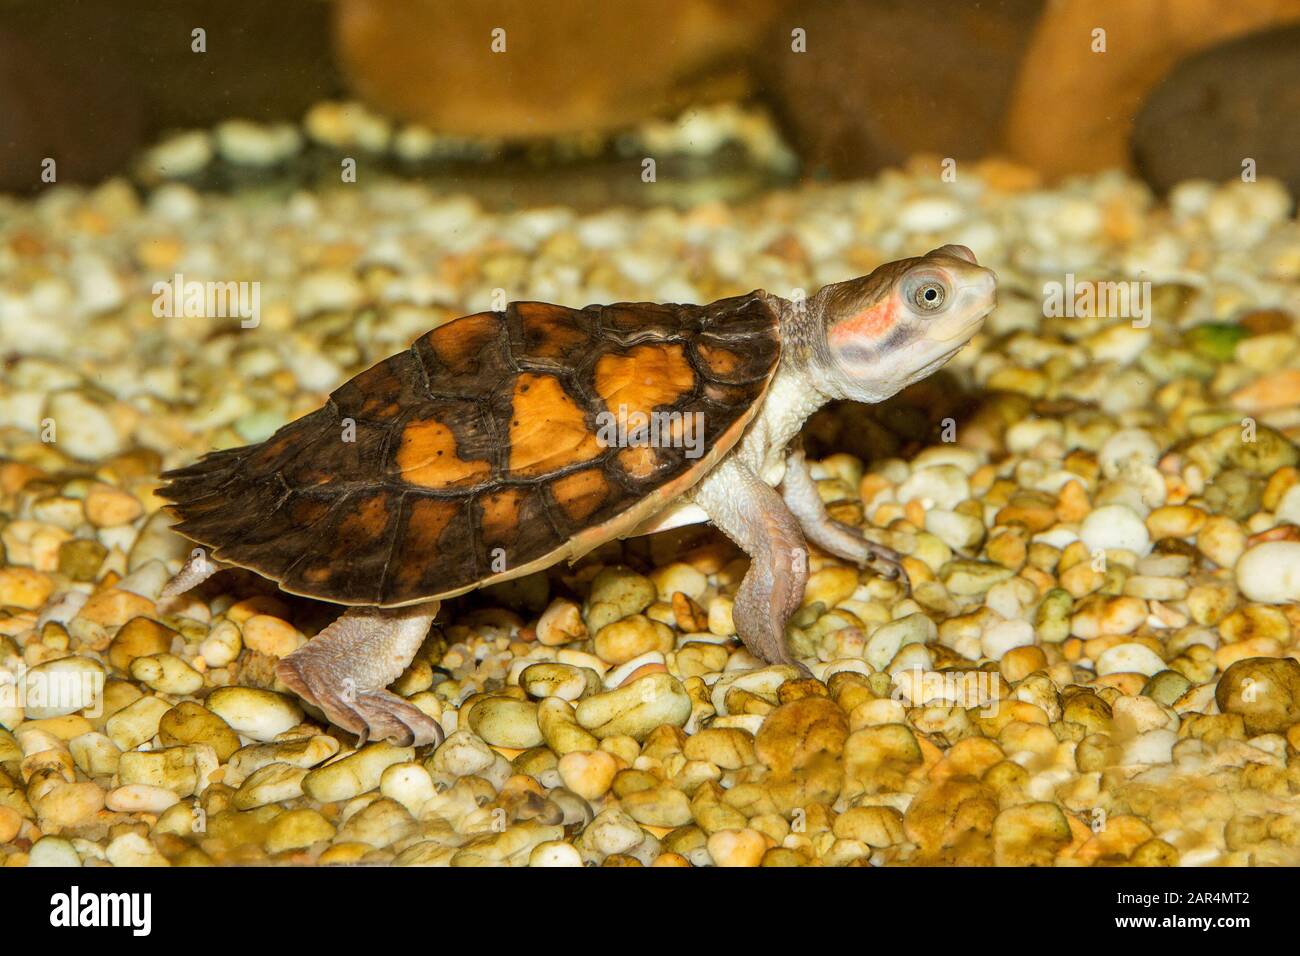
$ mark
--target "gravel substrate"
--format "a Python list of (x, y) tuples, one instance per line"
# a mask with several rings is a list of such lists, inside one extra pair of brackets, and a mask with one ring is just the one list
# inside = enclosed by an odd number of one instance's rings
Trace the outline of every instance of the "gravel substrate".
[[(377, 179), (273, 202), (256, 194), (206, 195), (172, 182), (143, 195), (124, 182), (0, 202), (0, 671), (12, 683), (0, 697), (0, 857), (7, 866), (387, 863), (471, 865), (1300, 864), (1300, 368), (1300, 231), (1276, 183), (1184, 184), (1164, 204), (1118, 173), (1041, 190), (1028, 172), (999, 163), (962, 167), (952, 183), (921, 162), (871, 182), (773, 193), (747, 204), (578, 214), (561, 207), (490, 214), (468, 199)], [(210, 450), (258, 440), (321, 403), (330, 389), (444, 320), (491, 306), (493, 292), (572, 305), (618, 300), (705, 301), (762, 287), (787, 296), (947, 242), (966, 243), (1001, 276), (1000, 308), (948, 370), (978, 401), (885, 460), (834, 453), (814, 465), (829, 510), (905, 554), (913, 592), (819, 555), (789, 639), (816, 679), (756, 661), (736, 644), (730, 607), (746, 560), (708, 528), (609, 545), (580, 562), (449, 605), (396, 691), (441, 720), (449, 736), (437, 750), (354, 744), (274, 683), (274, 663), (330, 620), (330, 608), (282, 596), (246, 573), (226, 573), (170, 604), (159, 593), (190, 551), (159, 510), (158, 473)], [(1043, 317), (1043, 284), (1077, 278), (1150, 280), (1150, 324), (1117, 317)], [(153, 286), (180, 273), (187, 279), (260, 282), (260, 319), (155, 316)], [(39, 696), (59, 678), (93, 696), (68, 702)], [(855, 412), (854, 434), (883, 425)]]

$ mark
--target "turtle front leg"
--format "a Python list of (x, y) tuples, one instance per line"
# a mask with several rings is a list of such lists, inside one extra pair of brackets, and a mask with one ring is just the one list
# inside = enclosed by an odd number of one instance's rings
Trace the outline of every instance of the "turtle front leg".
[(399, 608), (353, 607), (344, 613), (302, 647), (280, 660), (275, 675), (306, 701), (318, 707), (336, 725), (359, 736), (358, 747), (371, 738), (384, 739), (401, 746), (441, 743), (445, 736), (438, 722), (386, 688), (406, 669), (420, 647), (439, 608), (439, 601)]
[(787, 454), (785, 475), (781, 486), (783, 499), (798, 521), (807, 539), (830, 554), (873, 570), (890, 580), (898, 580), (910, 591), (910, 583), (898, 552), (869, 540), (860, 530), (831, 518), (827, 512), (818, 492), (802, 449), (796, 446)]
[(735, 598), (732, 616), (739, 636), (751, 653), (768, 662), (792, 664), (806, 672), (806, 668), (792, 657), (785, 640), (786, 625), (801, 603), (808, 574), (806, 545), (797, 520), (775, 491), (746, 466), (730, 458), (709, 474), (691, 494), (695, 502), (706, 511), (711, 521), (752, 558)]

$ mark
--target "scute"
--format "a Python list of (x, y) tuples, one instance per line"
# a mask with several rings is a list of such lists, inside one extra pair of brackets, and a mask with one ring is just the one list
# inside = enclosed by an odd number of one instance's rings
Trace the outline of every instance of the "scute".
[[(734, 444), (752, 417), (776, 368), (780, 346), (776, 315), (759, 292), (702, 306), (625, 303), (574, 310), (542, 303), (514, 302), (502, 313), (478, 313), (441, 326), (336, 389), (324, 407), (282, 428), (261, 444), (218, 452), (164, 476), (169, 483), (160, 490), (180, 520), (177, 530), (211, 549), (214, 558), (263, 573), (287, 591), (341, 603), (395, 606), (461, 593), (483, 583), (529, 573), (630, 531), (700, 479)], [(653, 448), (635, 431), (642, 419), (654, 415), (660, 444)]]

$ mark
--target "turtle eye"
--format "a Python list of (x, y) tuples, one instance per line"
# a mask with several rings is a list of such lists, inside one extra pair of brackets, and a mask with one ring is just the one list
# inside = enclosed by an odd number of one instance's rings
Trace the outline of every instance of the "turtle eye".
[(930, 280), (921, 283), (914, 289), (912, 297), (914, 303), (918, 309), (924, 312), (934, 312), (942, 307), (946, 298), (946, 291), (943, 285), (936, 281)]

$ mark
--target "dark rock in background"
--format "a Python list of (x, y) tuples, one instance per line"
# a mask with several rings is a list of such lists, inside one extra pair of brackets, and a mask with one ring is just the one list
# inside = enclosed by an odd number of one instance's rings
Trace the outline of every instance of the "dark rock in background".
[(1136, 119), (1132, 142), (1133, 160), (1143, 176), (1160, 192), (1187, 178), (1202, 177), (1218, 181), (1239, 178), (1245, 157), (1255, 159), (1257, 175), (1275, 177), (1285, 181), (1293, 194), (1300, 193), (1300, 30), (1300, 26), (1251, 34), (1188, 58), (1171, 71), (1147, 100)]
[(121, 65), (110, 61), (108, 51), (100, 48), (97, 55), (69, 59), (65, 50), (45, 42), (34, 42), (33, 34), (9, 22), (0, 27), (0, 190), (23, 191), (41, 188), (44, 159), (54, 158), (56, 181), (94, 181), (120, 170), (144, 139), (144, 103), (132, 93)]
[[(1044, 8), (1025, 54), (1006, 118), (1004, 148), (1010, 157), (1039, 171), (1048, 179), (1115, 168), (1129, 170), (1134, 119), (1155, 87), (1183, 60), (1220, 43), (1300, 19), (1300, 0), (1116, 0), (1104, 4), (1093, 0), (1055, 0)], [(1105, 51), (1094, 50), (1094, 31), (1104, 31)], [(1295, 122), (1295, 116), (1279, 118), (1279, 122)]]
[[(332, 59), (328, 5), (315, 0), (125, 0), (105, 5), (61, 0), (11, 0), (0, 8), (0, 189), (21, 190), (40, 188), (40, 160), (51, 155), (58, 164), (59, 181), (94, 181), (123, 170), (130, 155), (168, 128), (205, 127), (232, 117), (266, 120), (299, 119), (308, 106), (341, 90)], [(207, 53), (191, 52), (191, 30), (205, 28)]]
[[(786, 11), (777, 22), (756, 62), (766, 93), (796, 150), (804, 157), (810, 174), (863, 176), (922, 152), (961, 158), (978, 157), (998, 150), (1004, 114), (1026, 46), (1043, 0), (1013, 0), (976, 4), (958, 0), (879, 0), (868, 4), (845, 0), (810, 0)], [(791, 52), (791, 30), (806, 30), (807, 52)]]

